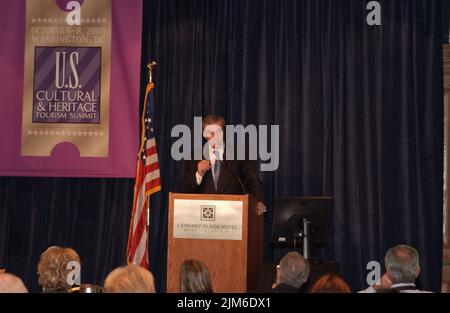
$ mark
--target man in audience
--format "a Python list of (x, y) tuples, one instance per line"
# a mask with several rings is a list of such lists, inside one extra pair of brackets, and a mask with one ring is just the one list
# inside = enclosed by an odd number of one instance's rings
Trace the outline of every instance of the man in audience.
[(126, 266), (117, 268), (112, 271), (107, 277), (104, 284), (104, 293), (155, 293), (154, 281), (153, 274), (149, 271), (139, 266), (133, 265), (128, 265)]
[(6, 273), (0, 273), (0, 293), (28, 293), (27, 289), (20, 278), (12, 274)]
[(406, 245), (398, 245), (390, 249), (389, 249), (385, 256), (385, 262), (386, 272), (382, 277), (379, 284), (371, 286), (360, 292), (365, 293), (374, 293), (380, 290), (384, 290), (388, 288), (399, 291), (401, 293), (417, 293), (428, 292), (417, 289), (415, 282), (420, 273), (419, 256), (418, 251), (413, 247)]
[(301, 287), (308, 279), (310, 272), (310, 267), (308, 262), (300, 253), (296, 252), (290, 252), (285, 256), (283, 257), (277, 267), (277, 271), (276, 280), (272, 287), (272, 292), (279, 293), (295, 293), (299, 292)]

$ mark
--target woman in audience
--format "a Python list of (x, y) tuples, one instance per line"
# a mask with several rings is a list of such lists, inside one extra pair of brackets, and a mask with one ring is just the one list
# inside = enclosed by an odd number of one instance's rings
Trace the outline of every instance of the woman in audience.
[(351, 291), (349, 287), (341, 278), (336, 275), (331, 274), (327, 274), (323, 276), (320, 279), (315, 282), (310, 291), (310, 293), (350, 293)]
[(73, 269), (70, 265), (68, 269), (68, 262), (74, 261), (80, 263), (80, 258), (74, 250), (70, 248), (64, 248), (57, 246), (51, 246), (46, 251), (41, 254), (40, 261), (38, 265), (38, 282), (42, 289), (43, 292), (68, 292), (69, 288), (73, 286), (69, 285), (73, 277), (71, 277)]
[(139, 266), (135, 265), (128, 265), (126, 266), (117, 268), (112, 271), (107, 277), (104, 284), (104, 293), (155, 293), (154, 281), (153, 274), (149, 271)]
[(185, 260), (181, 266), (180, 275), (180, 292), (185, 293), (213, 293), (212, 285), (210, 278), (210, 274), (205, 264), (200, 261), (196, 260)]

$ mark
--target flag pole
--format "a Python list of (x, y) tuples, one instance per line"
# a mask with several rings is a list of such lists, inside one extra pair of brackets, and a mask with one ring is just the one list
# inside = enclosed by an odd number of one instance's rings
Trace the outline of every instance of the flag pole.
[[(146, 200), (147, 200), (146, 217), (146, 224), (147, 238), (151, 237), (150, 236), (150, 197), (148, 196)], [(147, 64), (149, 79), (149, 84), (153, 82), (152, 80), (153, 70), (157, 63), (154, 61), (151, 62)], [(147, 244), (148, 246), (148, 241)]]

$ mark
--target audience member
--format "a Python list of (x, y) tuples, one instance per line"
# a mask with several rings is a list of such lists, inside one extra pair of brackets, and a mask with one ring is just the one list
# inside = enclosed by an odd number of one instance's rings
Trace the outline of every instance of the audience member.
[(210, 278), (210, 274), (205, 264), (200, 261), (196, 260), (187, 260), (182, 263), (180, 273), (180, 292), (185, 293), (213, 293), (213, 290)]
[(370, 287), (360, 292), (365, 293), (375, 293), (379, 289), (391, 288), (397, 290), (401, 293), (419, 293), (428, 292), (417, 289), (415, 282), (420, 273), (419, 254), (415, 248), (407, 245), (398, 245), (388, 250), (385, 256), (385, 262), (386, 272), (381, 279), (380, 283)]
[(346, 282), (342, 280), (339, 276), (332, 274), (326, 274), (316, 281), (312, 287), (309, 293), (351, 293), (350, 289)]
[(310, 272), (310, 267), (308, 262), (300, 253), (296, 252), (289, 252), (282, 258), (277, 268), (276, 280), (272, 287), (272, 292), (279, 293), (294, 293), (299, 292), (301, 287), (308, 279)]
[(105, 281), (103, 289), (105, 293), (155, 293), (154, 280), (153, 274), (149, 271), (139, 266), (135, 265), (126, 265), (128, 266), (119, 267), (113, 270), (107, 277)]
[(8, 273), (0, 273), (0, 293), (28, 293), (27, 289), (20, 278), (12, 274)]
[(68, 263), (72, 261), (80, 263), (80, 258), (74, 250), (70, 248), (64, 248), (57, 246), (51, 246), (46, 251), (41, 254), (40, 260), (38, 266), (38, 282), (42, 289), (43, 292), (67, 292), (72, 285), (69, 284), (70, 281), (69, 276), (73, 270), (70, 266), (68, 269)]

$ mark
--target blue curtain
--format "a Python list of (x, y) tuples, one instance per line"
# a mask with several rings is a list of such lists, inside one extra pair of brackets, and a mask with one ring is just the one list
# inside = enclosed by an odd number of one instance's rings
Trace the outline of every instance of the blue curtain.
[[(181, 163), (171, 159), (171, 128), (179, 123), (193, 126), (193, 117), (213, 112), (223, 115), (229, 124), (280, 125), (280, 165), (277, 171), (261, 173), (269, 212), (265, 218), (265, 261), (271, 261), (281, 256), (269, 246), (274, 199), (285, 196), (330, 195), (334, 198), (332, 229), (326, 257), (341, 262), (341, 273), (355, 291), (365, 287), (366, 265), (371, 260), (381, 261), (388, 248), (399, 243), (411, 244), (419, 250), (422, 264), (421, 285), (425, 289), (440, 290), (442, 257), (443, 103), (442, 98), (441, 1), (415, 0), (380, 1), (382, 8), (382, 27), (366, 25), (366, 1), (358, 0), (301, 1), (287, 0), (210, 1), (206, 0), (153, 0), (144, 2), (142, 88), (147, 82), (146, 64), (153, 59), (159, 63), (155, 74), (155, 127), (161, 170), (163, 190), (152, 198), (151, 268), (159, 291), (164, 291), (166, 280), (166, 252), (168, 191), (180, 191)], [(40, 253), (53, 244), (74, 247), (82, 257), (82, 282), (101, 284), (110, 270), (124, 263), (133, 188), (133, 179), (7, 178), (0, 178), (0, 266), (20, 276), (31, 290), (37, 291), (36, 268)]]
[[(371, 260), (383, 261), (386, 250), (396, 244), (405, 243), (415, 246), (420, 251), (422, 267), (421, 287), (440, 291), (442, 254), (442, 212), (443, 122), (441, 24), (440, 2), (423, 0), (381, 1), (382, 26), (367, 26), (367, 1), (356, 0), (304, 1), (275, 0), (223, 1), (155, 1), (144, 2), (143, 51), (143, 74), (148, 61), (158, 61), (156, 76), (156, 124), (163, 179), (163, 192), (157, 198), (160, 208), (155, 215), (157, 225), (153, 229), (152, 253), (157, 273), (163, 273), (166, 257), (167, 191), (179, 190), (179, 177), (183, 164), (171, 160), (170, 149), (175, 139), (170, 139), (171, 128), (179, 123), (193, 126), (193, 117), (213, 112), (224, 116), (229, 124), (280, 125), (280, 166), (276, 172), (264, 172), (262, 178), (269, 209), (277, 197), (300, 195), (332, 195), (334, 200), (331, 240), (326, 253), (327, 257), (341, 262), (342, 274), (355, 291), (364, 288), (367, 274), (366, 265)], [(279, 257), (269, 246), (272, 211), (265, 218), (266, 262)], [(166, 276), (159, 276), (159, 281), (163, 282)]]

